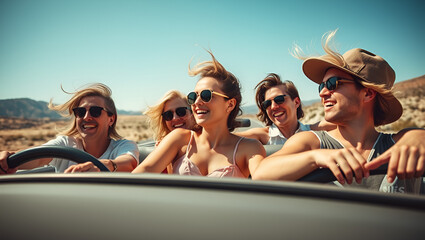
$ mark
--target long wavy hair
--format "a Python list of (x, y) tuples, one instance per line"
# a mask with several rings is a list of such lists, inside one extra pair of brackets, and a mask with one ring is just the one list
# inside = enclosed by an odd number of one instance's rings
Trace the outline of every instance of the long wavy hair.
[(105, 107), (110, 116), (115, 115), (115, 121), (111, 126), (108, 131), (108, 136), (112, 139), (118, 140), (122, 138), (118, 133), (116, 129), (117, 115), (117, 111), (114, 102), (112, 98), (112, 92), (110, 88), (104, 84), (100, 83), (95, 83), (75, 92), (68, 92), (64, 90), (61, 85), (61, 90), (67, 94), (73, 95), (68, 101), (62, 104), (58, 105), (53, 104), (51, 99), (47, 107), (52, 110), (57, 111), (61, 116), (66, 117), (71, 119), (68, 125), (64, 130), (59, 133), (60, 134), (68, 136), (79, 136), (79, 133), (77, 129), (76, 120), (72, 109), (78, 107), (79, 104), (82, 98), (90, 96), (97, 96), (103, 98), (105, 102)]
[(186, 105), (190, 110), (190, 106), (187, 103), (187, 98), (180, 92), (176, 90), (170, 90), (164, 94), (164, 95), (156, 105), (148, 107), (144, 114), (149, 117), (148, 122), (150, 126), (154, 132), (154, 137), (157, 141), (161, 141), (170, 131), (167, 126), (165, 121), (162, 116), (164, 109), (166, 103), (171, 100), (176, 99), (181, 99)]

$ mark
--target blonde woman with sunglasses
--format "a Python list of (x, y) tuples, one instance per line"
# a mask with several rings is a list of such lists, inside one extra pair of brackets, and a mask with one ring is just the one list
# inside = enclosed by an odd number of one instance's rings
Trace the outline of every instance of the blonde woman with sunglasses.
[(266, 153), (261, 143), (257, 140), (240, 137), (231, 133), (236, 125), (236, 117), (240, 112), (241, 95), (239, 82), (233, 74), (227, 71), (215, 58), (211, 52), (212, 61), (200, 63), (193, 69), (189, 68), (189, 75), (194, 76), (200, 76), (193, 92), (189, 93), (187, 99), (191, 107), (196, 123), (201, 127), (196, 131), (178, 128), (173, 131), (163, 138), (161, 142), (153, 152), (132, 172), (134, 173), (150, 172), (159, 173), (171, 162), (174, 174), (216, 177), (231, 177), (248, 178), (254, 171)]
[(191, 129), (195, 126), (195, 122), (190, 106), (187, 101), (186, 97), (180, 92), (176, 90), (170, 90), (162, 97), (158, 104), (148, 107), (144, 114), (149, 117), (148, 122), (151, 128), (154, 132), (154, 136), (156, 143), (156, 147), (162, 139), (173, 130), (177, 128)]
[[(155, 146), (157, 146), (165, 136), (175, 129), (182, 128), (192, 130), (196, 126), (195, 122), (190, 106), (187, 101), (187, 98), (180, 92), (176, 90), (170, 90), (162, 97), (158, 104), (150, 107), (143, 113), (149, 117), (148, 122), (151, 128), (154, 132)], [(172, 167), (170, 163), (162, 173), (172, 173)]]
[[(74, 95), (66, 103), (59, 105), (53, 105), (51, 101), (48, 107), (53, 110), (57, 111), (65, 117), (70, 117), (69, 126), (56, 137), (43, 145), (45, 146), (60, 146), (76, 148), (86, 152), (99, 159), (111, 172), (120, 171), (130, 172), (138, 165), (139, 151), (135, 142), (123, 139), (121, 137), (116, 130), (117, 113), (113, 99), (111, 98), (112, 92), (106, 85), (98, 83), (89, 86), (74, 93), (68, 93)], [(100, 171), (93, 163), (89, 162), (78, 164), (68, 160), (59, 158), (45, 158), (27, 162), (18, 167), (21, 169), (30, 169), (47, 165), (55, 166), (57, 172), (63, 172), (68, 173), (92, 171)], [(13, 173), (18, 169), (9, 169), (7, 165), (6, 158), (13, 153), (4, 151), (0, 153), (0, 174)]]

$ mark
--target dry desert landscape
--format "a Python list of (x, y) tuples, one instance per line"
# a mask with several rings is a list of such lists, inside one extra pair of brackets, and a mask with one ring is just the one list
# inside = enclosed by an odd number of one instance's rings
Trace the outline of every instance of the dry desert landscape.
[[(67, 126), (67, 122), (60, 120), (56, 121), (43, 119), (31, 119), (9, 118), (4, 118), (0, 117), (0, 150), (14, 150), (14, 151), (40, 145), (53, 138), (60, 132), (60, 130)], [(146, 140), (152, 138), (152, 133), (148, 127), (146, 116), (138, 115), (140, 116), (134, 116), (131, 115), (127, 116), (118, 116), (117, 129), (120, 135), (127, 139), (138, 141)]]

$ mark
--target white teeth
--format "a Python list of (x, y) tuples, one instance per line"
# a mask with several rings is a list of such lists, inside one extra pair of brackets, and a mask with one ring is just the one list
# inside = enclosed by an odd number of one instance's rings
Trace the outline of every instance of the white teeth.
[(209, 111), (201, 110), (197, 110), (196, 113), (199, 114), (205, 114)]
[(85, 129), (89, 128), (93, 128), (97, 127), (93, 124), (87, 124), (83, 125), (84, 130)]
[(326, 107), (332, 107), (334, 104), (335, 103), (329, 102), (325, 102), (324, 105)]
[(284, 112), (280, 112), (273, 115), (276, 117), (278, 117), (284, 114)]
[(175, 125), (172, 127), (177, 128), (181, 127), (185, 124), (182, 123), (180, 124)]

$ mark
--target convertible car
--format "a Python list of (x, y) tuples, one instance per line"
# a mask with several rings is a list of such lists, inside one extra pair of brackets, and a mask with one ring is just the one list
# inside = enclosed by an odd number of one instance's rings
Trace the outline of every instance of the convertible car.
[[(7, 239), (421, 239), (425, 225), (425, 197), (421, 195), (389, 194), (357, 189), (345, 189), (323, 183), (333, 181), (331, 172), (317, 171), (298, 182), (260, 181), (253, 181), (249, 179), (219, 179), (202, 177), (150, 174), (111, 173), (96, 159), (84, 152), (72, 148), (52, 147), (38, 147), (17, 153), (9, 158), (9, 163), (12, 167), (37, 158), (46, 157), (62, 157), (78, 162), (91, 161), (101, 169), (100, 173), (63, 174), (26, 172), (27, 174), (0, 175), (0, 239)], [(139, 144), (142, 159), (144, 154), (149, 152), (149, 143)], [(280, 147), (273, 147), (267, 150), (269, 154)]]

